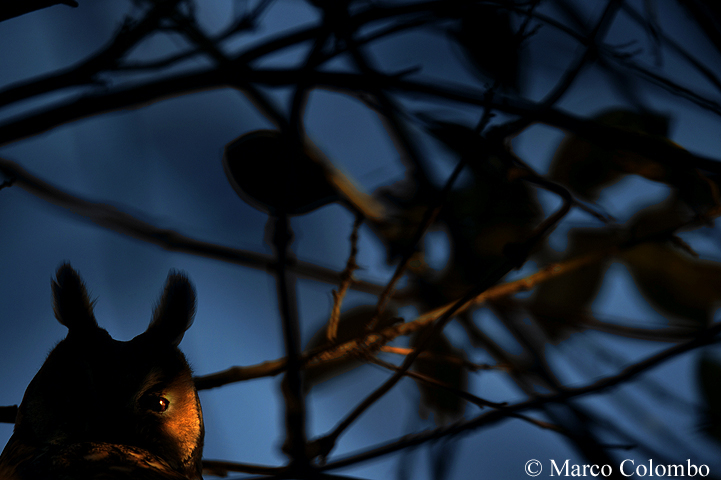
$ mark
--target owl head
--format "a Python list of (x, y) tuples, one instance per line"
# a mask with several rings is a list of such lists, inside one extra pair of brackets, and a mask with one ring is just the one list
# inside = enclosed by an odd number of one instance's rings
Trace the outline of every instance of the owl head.
[(59, 268), (52, 284), (55, 317), (69, 330), (67, 336), (52, 351), (28, 387), (20, 405), (13, 436), (0, 457), (0, 472), (10, 472), (10, 478), (24, 479), (166, 478), (201, 479), (201, 457), (204, 432), (202, 412), (189, 365), (178, 347), (186, 329), (191, 325), (195, 310), (195, 290), (184, 274), (171, 272), (147, 330), (128, 342), (115, 340), (97, 324), (86, 288), (76, 271), (66, 263)]

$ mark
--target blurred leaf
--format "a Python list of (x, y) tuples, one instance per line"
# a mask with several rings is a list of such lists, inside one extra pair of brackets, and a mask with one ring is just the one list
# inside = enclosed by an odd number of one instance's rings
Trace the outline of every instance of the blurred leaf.
[[(552, 179), (566, 185), (579, 196), (590, 201), (597, 200), (602, 190), (618, 181), (627, 174), (634, 174), (675, 187), (678, 196), (698, 213), (702, 213), (709, 208), (719, 204), (719, 196), (718, 187), (696, 169), (690, 166), (673, 162), (664, 158), (651, 158), (635, 153), (623, 150), (612, 150), (603, 145), (569, 134), (556, 151), (549, 174)], [(663, 139), (672, 150), (682, 148), (666, 138), (668, 134), (669, 117), (660, 114), (642, 113), (620, 109), (606, 111), (594, 118), (599, 124), (615, 127), (644, 136), (651, 136)]]
[[(465, 391), (468, 383), (467, 372), (462, 361), (454, 362), (445, 360), (441, 357), (447, 357), (465, 360), (465, 353), (461, 349), (454, 347), (444, 335), (441, 334), (424, 350), (432, 355), (416, 359), (413, 368), (419, 373), (444, 383), (458, 390)], [(463, 415), (465, 408), (465, 401), (453, 392), (446, 389), (416, 380), (421, 396), (420, 415), (425, 419), (432, 411), (436, 425), (443, 425), (456, 420)], [(412, 337), (410, 346), (415, 349), (423, 334), (417, 334)]]
[(223, 163), (227, 178), (238, 195), (249, 204), (268, 214), (283, 208), (290, 215), (304, 214), (329, 203), (341, 200), (371, 220), (381, 221), (385, 214), (382, 206), (369, 195), (361, 191), (349, 177), (341, 172), (313, 143), (306, 139), (302, 148), (295, 148), (292, 141), (277, 130), (258, 130), (241, 135), (225, 147)]
[[(552, 342), (556, 343), (566, 338), (570, 333), (584, 328), (582, 320), (586, 319), (591, 313), (591, 305), (600, 288), (611, 259), (605, 261), (592, 263), (566, 274), (541, 283), (536, 289), (528, 309), (548, 335)], [(612, 231), (597, 229), (573, 229), (568, 234), (568, 247), (560, 261), (566, 260), (608, 248), (617, 242), (617, 235)]]
[(323, 166), (316, 162), (304, 151), (293, 148), (292, 144), (280, 131), (260, 130), (242, 135), (226, 146), (223, 161), (226, 174), (230, 183), (243, 200), (262, 211), (271, 213), (281, 209), (290, 214), (303, 214), (338, 199), (338, 195), (329, 183)]
[(721, 363), (705, 355), (700, 358), (697, 367), (697, 377), (700, 385), (702, 397), (704, 402), (703, 423), (704, 431), (717, 442), (721, 443)]
[(516, 177), (517, 167), (509, 162), (508, 156), (499, 150), (506, 147), (490, 144), (472, 131), (461, 134), (460, 129), (467, 128), (455, 125), (442, 125), (443, 132), (435, 131), (437, 137), (449, 141), (452, 129), (456, 140), (450, 148), (465, 160), (471, 173), (472, 183), (450, 192), (440, 218), (447, 225), (453, 248), (453, 265), (465, 283), (474, 284), (487, 270), (506, 258), (506, 248), (509, 244), (525, 242), (543, 217), (533, 188)]
[(707, 325), (721, 300), (721, 264), (714, 262), (696, 259), (667, 244), (653, 243), (644, 243), (625, 251), (621, 256), (628, 267), (642, 294), (658, 311), (679, 321), (690, 321), (693, 326), (701, 327)]
[[(472, 129), (459, 123), (427, 120), (426, 130), (461, 161), (465, 163), (464, 178), (456, 183), (461, 185), (451, 190), (446, 197), (436, 222), (444, 225), (450, 241), (452, 252), (446, 269), (439, 275), (431, 275), (418, 279), (418, 288), (422, 290), (422, 298), (428, 307), (436, 307), (461, 296), (491, 268), (506, 260), (507, 245), (526, 241), (542, 218), (541, 210), (536, 199), (534, 189), (517, 177), (518, 167), (511, 163), (509, 154), (504, 151), (505, 146), (487, 141)], [(407, 213), (406, 218), (420, 219), (426, 208), (438, 200), (410, 185), (405, 184), (405, 190), (385, 190), (385, 194), (398, 205), (403, 205)], [(414, 223), (411, 231), (405, 235), (410, 236), (419, 223)], [(441, 194), (435, 190), (434, 195)]]
[[(549, 174), (552, 179), (568, 186), (573, 192), (587, 200), (596, 201), (602, 189), (616, 182), (628, 172), (650, 177), (663, 175), (662, 168), (651, 160), (630, 152), (610, 150), (604, 146), (569, 133), (555, 153)], [(669, 120), (666, 116), (617, 109), (607, 111), (593, 118), (602, 125), (612, 126), (633, 132), (664, 137), (667, 135)]]
[[(383, 242), (386, 248), (387, 262), (391, 263), (402, 255), (413, 246), (412, 243), (418, 229), (430, 205), (431, 199), (423, 195), (414, 183), (407, 178), (391, 185), (379, 188), (374, 193), (375, 197), (386, 205), (386, 213), (385, 221), (371, 223), (371, 227)], [(421, 245), (415, 245), (417, 256), (422, 259)]]
[[(447, 292), (436, 295), (433, 304), (443, 303), (463, 292), (492, 266), (506, 259), (506, 245), (525, 241), (542, 218), (534, 190), (517, 177), (518, 168), (510, 163), (508, 154), (501, 151), (506, 146), (491, 144), (467, 126), (450, 122), (429, 121), (426, 130), (467, 165), (466, 170), (471, 175), (463, 180), (465, 186), (452, 189), (448, 194), (436, 222), (445, 224), (451, 241), (453, 253), (446, 277), (437, 283)], [(394, 214), (388, 216), (390, 221), (376, 230), (386, 245), (391, 260), (410, 245), (426, 211), (438, 202), (439, 190), (423, 190), (409, 180), (377, 190), (376, 195), (393, 204)], [(420, 255), (417, 262), (423, 263)]]
[(637, 238), (644, 238), (650, 236), (661, 234), (675, 230), (680, 225), (693, 218), (694, 212), (682, 201), (675, 194), (671, 194), (665, 201), (645, 208), (639, 211), (629, 220), (628, 230)]
[[(690, 322), (692, 327), (703, 327), (709, 322), (714, 311), (721, 303), (721, 264), (695, 258), (690, 252), (676, 246), (670, 241), (663, 243), (643, 243), (622, 253), (619, 258), (625, 262), (640, 291), (653, 307), (662, 313), (673, 317), (675, 321)], [(675, 195), (670, 195), (666, 201), (646, 208), (637, 213), (629, 222), (628, 230), (637, 238), (646, 238), (660, 234), (666, 236), (685, 221), (693, 217), (691, 209)]]
[(449, 32), (451, 36), (462, 48), (474, 71), (487, 79), (498, 82), (503, 87), (517, 92), (519, 88), (520, 54), (520, 42), (512, 27), (509, 12), (498, 8), (492, 5), (472, 4), (461, 9), (460, 27)]
[[(365, 327), (371, 319), (376, 309), (375, 305), (364, 305), (349, 309), (341, 314), (335, 344), (340, 344), (362, 336), (366, 333)], [(327, 362), (304, 371), (304, 386), (307, 391), (314, 386), (352, 370), (362, 365), (364, 362), (351, 356)], [(327, 338), (327, 322), (313, 336), (306, 346), (304, 351), (308, 351), (319, 348), (331, 345)], [(389, 306), (379, 320), (374, 331), (379, 331), (398, 322), (397, 311)]]

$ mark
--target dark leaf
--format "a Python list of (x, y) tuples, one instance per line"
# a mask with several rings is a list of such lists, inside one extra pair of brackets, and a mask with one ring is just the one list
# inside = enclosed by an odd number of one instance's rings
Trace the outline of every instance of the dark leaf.
[[(650, 158), (635, 152), (619, 149), (612, 149), (584, 138), (569, 134), (556, 151), (549, 174), (552, 179), (566, 185), (580, 197), (590, 201), (597, 200), (602, 190), (618, 181), (626, 175), (633, 174), (675, 187), (679, 197), (698, 213), (702, 213), (711, 207), (718, 205), (719, 201), (718, 187), (696, 169), (686, 164), (681, 164), (665, 158)], [(639, 139), (650, 136), (662, 139), (673, 149), (682, 148), (667, 139), (670, 118), (664, 115), (645, 112), (641, 113), (622, 109), (615, 109), (604, 112), (594, 118), (601, 125), (616, 127), (639, 135)]]
[[(448, 234), (451, 245), (451, 257), (447, 268), (434, 278), (428, 277), (420, 280), (423, 299), (427, 306), (434, 307), (444, 304), (462, 295), (491, 268), (506, 260), (509, 245), (524, 243), (542, 219), (541, 210), (536, 199), (534, 189), (518, 177), (519, 168), (513, 164), (505, 146), (489, 142), (467, 126), (451, 122), (427, 121), (426, 130), (439, 141), (465, 165), (463, 180), (456, 183), (460, 185), (450, 190), (446, 196), (436, 222), (441, 225)], [(405, 184), (406, 188), (384, 193), (403, 209), (405, 222), (398, 221), (395, 225), (400, 232), (392, 239), (409, 238), (417, 227), (424, 212), (435, 199), (424, 197), (422, 192)]]
[[(649, 177), (661, 177), (664, 173), (660, 165), (651, 160), (633, 153), (611, 150), (604, 146), (574, 135), (570, 133), (556, 150), (549, 174), (552, 179), (566, 185), (578, 195), (587, 200), (596, 201), (601, 191), (619, 180), (627, 173), (635, 173)], [(644, 134), (666, 137), (668, 130), (669, 117), (647, 113), (642, 113), (619, 109), (606, 111), (594, 118), (598, 123)]]
[(515, 91), (519, 90), (519, 62), (520, 42), (511, 25), (511, 20), (508, 12), (491, 5), (482, 5), (473, 4), (462, 8), (460, 23), (460, 27), (450, 31), (451, 37), (461, 46), (475, 73), (491, 81), (497, 81), (502, 87)]
[(509, 157), (503, 150), (504, 146), (491, 144), (466, 127), (454, 125), (441, 125), (442, 131), (436, 129), (433, 133), (462, 157), (471, 173), (471, 182), (462, 188), (451, 191), (440, 216), (441, 220), (448, 226), (452, 244), (454, 265), (467, 283), (475, 283), (482, 273), (507, 257), (507, 245), (525, 242), (543, 217), (536, 199), (535, 192), (527, 183), (517, 177), (518, 168), (509, 161)]
[[(591, 263), (567, 274), (544, 282), (537, 287), (528, 308), (554, 343), (567, 338), (568, 334), (583, 328), (583, 322), (591, 313), (591, 305), (599, 290), (611, 258), (605, 261)], [(597, 229), (576, 229), (569, 232), (569, 246), (560, 261), (571, 259), (607, 248), (613, 245), (618, 240), (613, 232)]]
[(689, 254), (667, 244), (655, 243), (644, 243), (624, 252), (622, 257), (642, 293), (655, 309), (676, 321), (691, 322), (692, 326), (700, 327), (708, 324), (713, 313), (721, 301), (721, 264), (714, 262), (696, 259)]
[(415, 247), (417, 260), (422, 263), (423, 256), (420, 245), (413, 245), (413, 241), (428, 209), (432, 208), (431, 199), (426, 192), (421, 192), (413, 182), (408, 179), (404, 179), (391, 185), (379, 188), (373, 195), (387, 206), (387, 213), (385, 221), (372, 223), (371, 227), (383, 242), (386, 248), (388, 263), (392, 263), (410, 249)]
[(369, 195), (360, 190), (352, 180), (333, 165), (318, 148), (306, 139), (302, 147), (279, 131), (269, 130), (257, 130), (240, 136), (225, 147), (223, 165), (228, 179), (235, 191), (244, 201), (266, 213), (273, 213), (283, 210), (290, 215), (304, 214), (329, 203), (340, 200), (371, 221), (380, 222), (386, 217), (383, 206)]
[[(465, 358), (465, 354), (461, 349), (454, 347), (446, 337), (442, 334), (437, 337), (425, 351), (430, 355), (417, 358), (414, 364), (414, 370), (423, 375), (441, 382), (457, 390), (465, 391), (468, 383), (467, 372), (462, 362)], [(435, 424), (443, 425), (458, 419), (463, 415), (466, 401), (450, 390), (423, 382), (417, 381), (421, 396), (420, 414), (424, 418), (433, 412)], [(411, 340), (411, 347), (416, 348), (422, 335), (416, 335)], [(455, 358), (459, 361), (448, 361)]]
[[(643, 295), (655, 309), (677, 322), (691, 322), (691, 327), (701, 327), (709, 322), (714, 311), (721, 303), (721, 264), (714, 262), (695, 258), (691, 253), (668, 242), (663, 243), (643, 243), (623, 252), (619, 258), (624, 261)], [(666, 202), (644, 209), (629, 221), (629, 229), (638, 238), (647, 238), (656, 234), (667, 232), (693, 216), (691, 210), (675, 196), (671, 196)]]
[(721, 363), (709, 356), (702, 356), (699, 360), (697, 367), (697, 377), (700, 385), (702, 397), (704, 402), (703, 423), (704, 431), (717, 442), (721, 443)]
[(338, 199), (336, 192), (328, 181), (324, 168), (300, 148), (295, 148), (290, 140), (277, 131), (259, 130), (242, 135), (226, 146), (223, 162), (227, 177), (236, 192), (243, 200), (262, 211), (271, 213), (282, 210), (291, 215), (305, 213)]

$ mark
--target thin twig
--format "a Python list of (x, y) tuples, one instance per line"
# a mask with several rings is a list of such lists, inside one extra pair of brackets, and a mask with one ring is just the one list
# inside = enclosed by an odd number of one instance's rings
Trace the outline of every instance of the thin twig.
[(695, 90), (682, 86), (663, 76), (653, 72), (639, 64), (621, 56), (611, 54), (610, 57), (616, 61), (621, 66), (639, 74), (643, 78), (668, 92), (692, 102), (698, 106), (721, 116), (721, 104), (710, 99), (698, 94)]
[[(460, 306), (456, 307), (457, 302), (452, 302), (427, 312), (417, 317), (411, 322), (403, 323), (389, 327), (377, 333), (371, 333), (360, 339), (355, 339), (315, 354), (311, 354), (307, 360), (307, 365), (313, 365), (348, 355), (363, 349), (373, 350), (399, 336), (406, 335), (418, 331), (427, 325), (446, 315), (455, 308), (455, 314), (462, 313), (487, 301), (502, 298), (532, 289), (538, 284), (571, 272), (583, 267), (613, 256), (624, 250), (645, 242), (666, 240), (678, 230), (698, 224), (706, 219), (695, 218), (659, 232), (655, 232), (636, 238), (632, 238), (619, 245), (613, 245), (603, 249), (546, 266), (537, 272), (521, 279), (496, 285), (469, 298)], [(706, 214), (709, 218), (721, 215), (721, 207)]]
[[(666, 230), (630, 240), (621, 245), (617, 245), (548, 265), (537, 272), (521, 279), (496, 285), (470, 299), (457, 309), (456, 314), (463, 313), (488, 301), (495, 300), (530, 290), (542, 283), (567, 274), (581, 268), (614, 256), (621, 251), (647, 241), (657, 241), (665, 239), (678, 230), (695, 225), (702, 219), (693, 219)], [(338, 345), (333, 345), (317, 351), (303, 353), (303, 368), (314, 367), (333, 360), (364, 351), (373, 351), (381, 348), (387, 343), (400, 336), (410, 335), (422, 329), (450, 311), (454, 304), (453, 302), (429, 311), (417, 317), (412, 321), (391, 326), (379, 332), (374, 332)], [(233, 367), (222, 372), (196, 378), (200, 388), (213, 388), (230, 383), (280, 374), (285, 368), (285, 359), (281, 359), (247, 367)], [(636, 337), (644, 334), (644, 329), (634, 329), (597, 322), (583, 323), (587, 327), (618, 334)], [(653, 337), (669, 341), (677, 341), (685, 339), (679, 330), (666, 331), (651, 331), (647, 333)], [(721, 215), (721, 209), (711, 213), (716, 216)], [(692, 336), (694, 332), (685, 332), (684, 336)]]
[(211, 374), (194, 377), (195, 385), (198, 390), (204, 390), (216, 388), (233, 383), (254, 379), (278, 375), (284, 372), (287, 367), (287, 360), (284, 358), (272, 361), (268, 361), (255, 365), (245, 367), (235, 366), (222, 371)]
[[(160, 70), (174, 65), (180, 62), (206, 53), (206, 50), (202, 48), (194, 48), (183, 52), (167, 56), (167, 57), (157, 60), (142, 62), (138, 61), (134, 62), (125, 61), (111, 69), (115, 72), (127, 72)], [(238, 33), (254, 29), (256, 25), (257, 20), (274, 0), (263, 0), (257, 4), (254, 10), (248, 14), (238, 18), (221, 32), (211, 37), (209, 37), (214, 44), (218, 44)]]
[(508, 258), (502, 261), (485, 275), (485, 278), (458, 300), (434, 322), (432, 327), (424, 330), (416, 347), (405, 359), (397, 371), (386, 381), (362, 400), (331, 432), (313, 442), (316, 446), (322, 462), (334, 447), (339, 436), (369, 408), (395, 386), (410, 368), (416, 359), (440, 333), (451, 319), (456, 315), (463, 306), (486, 291), (495, 284), (512, 269), (517, 267), (526, 256), (528, 251), (534, 246), (537, 236), (533, 234), (526, 244), (510, 254)]
[(396, 440), (338, 460), (328, 463), (320, 468), (324, 470), (334, 469), (356, 464), (390, 454), (403, 449), (419, 445), (440, 438), (457, 435), (494, 424), (512, 417), (511, 413), (538, 408), (546, 404), (563, 402), (569, 399), (588, 394), (598, 393), (631, 380), (638, 375), (682, 354), (700, 347), (719, 342), (718, 335), (721, 331), (721, 323), (717, 323), (703, 331), (695, 338), (689, 341), (669, 348), (632, 365), (615, 375), (603, 378), (581, 387), (567, 388), (561, 392), (550, 395), (541, 395), (532, 399), (482, 414), (471, 420), (413, 435), (408, 435)]
[[(428, 376), (412, 370), (409, 370), (402, 373), (402, 375), (416, 380), (423, 383), (446, 390), (482, 408), (486, 407), (501, 408), (507, 405), (505, 402), (501, 403), (489, 401), (481, 398), (466, 391), (457, 388), (433, 377)], [(373, 363), (394, 372), (400, 372), (400, 367), (372, 356), (368, 359)]]
[[(433, 352), (424, 351), (419, 356), (421, 359), (454, 364), (462, 366), (470, 371), (475, 372), (485, 370), (502, 370), (508, 367), (500, 365), (480, 364), (473, 363), (459, 356), (444, 355)], [(379, 348), (379, 351), (406, 356), (410, 354), (413, 349), (409, 348), (390, 346), (384, 345)]]
[[(688, 62), (700, 73), (708, 80), (715, 85), (718, 90), (721, 91), (721, 79), (710, 69), (677, 42), (659, 30), (657, 33), (659, 37), (664, 43)], [(636, 22), (641, 25), (645, 25), (645, 19), (642, 14), (637, 11), (629, 2), (624, 2), (623, 7), (626, 13)]]
[(338, 290), (332, 290), (333, 301), (333, 305), (327, 329), (327, 338), (330, 343), (335, 343), (340, 317), (342, 302), (348, 289), (354, 281), (353, 274), (358, 267), (356, 260), (356, 256), (358, 252), (357, 244), (358, 240), (358, 232), (364, 218), (360, 215), (356, 217), (350, 239), (350, 253), (345, 268), (341, 274), (342, 280)]
[[(418, 245), (427, 231), (435, 221), (445, 202), (452, 187), (467, 163), (468, 158), (461, 158), (451, 174), (446, 181), (443, 188), (438, 194), (433, 197), (432, 204), (424, 211), (424, 215), (415, 231), (412, 239), (408, 244), (402, 257), (392, 277), (379, 297), (374, 314), (369, 322), (366, 326), (366, 331), (373, 331), (392, 297), (396, 286), (404, 274), (411, 259)], [(484, 114), (484, 118), (489, 114), (490, 110), (488, 108)]]
[[(60, 189), (36, 176), (31, 174), (17, 163), (0, 158), (0, 172), (9, 177), (14, 178), (17, 185), (35, 196), (76, 214), (101, 227), (157, 245), (166, 250), (191, 254), (262, 270), (271, 271), (274, 267), (275, 261), (273, 257), (268, 255), (214, 244), (189, 237), (170, 229), (158, 227), (122, 211), (114, 206), (84, 199)], [(296, 274), (302, 277), (336, 285), (342, 281), (342, 273), (307, 262), (294, 260), (287, 267)], [(366, 281), (357, 280), (349, 288), (377, 295), (382, 292), (383, 287)]]
[(566, 71), (563, 77), (549, 94), (543, 99), (541, 103), (543, 107), (549, 107), (555, 104), (568, 90), (575, 81), (581, 71), (584, 67), (597, 53), (597, 46), (602, 42), (605, 35), (611, 26), (615, 17), (624, 0), (609, 0), (600, 18), (588, 36), (584, 51)]
[[(544, 109), (550, 108), (558, 102), (574, 83), (580, 73), (597, 53), (598, 45), (606, 34), (624, 0), (609, 0), (600, 18), (584, 42), (584, 49), (581, 55), (568, 67), (563, 76), (559, 81), (540, 103), (539, 108)], [(488, 135), (502, 139), (516, 134), (524, 129), (532, 123), (532, 119), (523, 117), (513, 122), (496, 128)]]
[(245, 93), (249, 99), (263, 115), (281, 129), (288, 129), (288, 121), (269, 95), (262, 92), (254, 85), (245, 80), (242, 71), (246, 69), (244, 65), (240, 65), (231, 61), (231, 60), (212, 39), (207, 36), (197, 25), (195, 21), (175, 11), (172, 17), (179, 29), (188, 39), (202, 50), (217, 64), (220, 71), (231, 72), (236, 69), (240, 70), (240, 74), (233, 75), (233, 85)]
[[(246, 82), (274, 86), (288, 85), (299, 81), (298, 74), (311, 75), (313, 83), (318, 86), (355, 92), (366, 91), (369, 83), (407, 95), (418, 95), (470, 105), (489, 107), (511, 114), (527, 116), (530, 120), (563, 129), (590, 140), (601, 142), (610, 147), (637, 153), (653, 158), (665, 158), (669, 161), (693, 166), (716, 173), (721, 172), (721, 163), (714, 159), (686, 151), (657, 138), (606, 125), (552, 108), (543, 110), (536, 103), (518, 98), (505, 98), (501, 101), (487, 99), (485, 92), (477, 93), (467, 88), (445, 86), (381, 75), (376, 75), (371, 78), (359, 74), (320, 71), (309, 73), (293, 69), (277, 69), (270, 68), (243, 71)], [(60, 103), (46, 110), (19, 118), (12, 119), (0, 126), (0, 146), (46, 131), (64, 123), (122, 108), (145, 105), (159, 100), (194, 91), (216, 88), (232, 84), (226, 73), (215, 69), (204, 69), (199, 71), (184, 74), (131, 87), (120, 87), (107, 93), (89, 94), (78, 99)]]
[[(155, 31), (163, 18), (175, 9), (180, 0), (157, 2), (142, 20), (134, 23), (128, 22), (124, 23), (114, 38), (107, 46), (84, 61), (55, 73), (42, 76), (31, 81), (12, 85), (0, 91), (0, 106), (4, 106), (21, 100), (73, 86), (94, 83), (96, 75), (103, 70), (111, 68), (118, 63), (123, 56), (142, 40)], [(12, 4), (23, 5), (31, 2), (4, 2), (3, 10), (6, 4)]]

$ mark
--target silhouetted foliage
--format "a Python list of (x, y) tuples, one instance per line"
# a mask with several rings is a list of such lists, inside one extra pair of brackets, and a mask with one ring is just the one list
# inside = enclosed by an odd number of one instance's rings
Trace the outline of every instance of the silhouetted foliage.
[[(400, 478), (412, 478), (412, 449), (426, 445), (431, 453), (429, 476), (440, 479), (453, 476), (454, 446), (466, 434), (512, 418), (559, 434), (590, 464), (613, 465), (616, 478), (620, 448), (630, 448), (665, 465), (686, 462), (685, 438), (718, 453), (721, 371), (716, 349), (721, 325), (714, 317), (721, 302), (721, 251), (716, 220), (721, 213), (719, 138), (721, 107), (721, 13), (713, 0), (662, 2), (557, 0), (424, 0), (238, 1), (224, 26), (210, 28), (201, 13), (211, 6), (192, 0), (133, 0), (129, 14), (92, 54), (74, 64), (1, 87), (0, 146), (37, 141), (43, 133), (83, 120), (93, 122), (119, 109), (142, 109), (160, 100), (172, 102), (215, 88), (239, 91), (266, 125), (238, 132), (203, 168), (222, 171), (240, 198), (269, 216), (266, 238), (273, 254), (238, 249), (159, 227), (126, 209), (79, 198), (41, 173), (29, 174), (22, 161), (0, 160), (0, 199), (21, 189), (102, 227), (175, 251), (269, 272), (276, 282), (285, 356), (194, 378), (198, 390), (281, 374), (287, 463), (279, 467), (210, 459), (203, 462), (206, 475), (239, 472), (271, 478), (333, 478), (334, 471), (396, 453)], [(373, 114), (396, 151), (394, 161), (405, 173), (370, 187), (346, 172), (369, 171), (376, 161), (350, 163), (329, 153), (334, 139), (317, 136), (307, 124), (308, 113), (320, 91), (334, 92)], [(394, 439), (380, 431), (375, 445), (339, 458), (335, 453), (339, 437), (406, 376), (414, 379), (421, 418), (433, 420), (433, 428)], [(367, 363), (387, 370), (390, 376), (373, 391), (358, 392), (358, 403), (328, 433), (309, 439), (306, 398), (321, 382), (334, 389), (336, 379)], [(675, 411), (694, 416), (707, 438), (673, 430), (659, 414), (645, 433), (621, 428), (620, 421), (577, 399), (621, 386)], [(334, 224), (324, 235), (351, 248), (345, 270), (297, 258), (290, 222), (337, 202), (356, 222)], [(297, 278), (322, 282), (333, 301), (328, 318), (304, 346), (296, 297)], [(656, 384), (640, 375), (681, 355), (694, 355), (699, 394), (677, 391), (673, 378)], [(364, 274), (356, 258), (359, 236), (366, 235), (380, 244), (392, 273), (381, 280)], [(657, 316), (606, 317), (599, 305), (627, 301), (626, 294)], [(284, 18), (293, 28), (269, 26), (266, 14), (301, 4), (310, 22)], [(523, 395), (503, 398), (473, 377), (490, 371)], [(349, 289), (372, 294), (372, 303), (343, 305)], [(645, 408), (645, 400), (631, 399), (614, 407), (627, 415)], [(657, 347), (646, 358), (626, 348), (628, 339)], [(633, 281), (632, 293), (612, 290), (624, 271)], [(1, 6), (0, 19), (15, 19), (17, 7)], [(175, 39), (174, 47), (153, 47), (158, 37)], [(700, 449), (695, 462), (718, 465)], [(0, 409), (5, 422), (13, 422), (14, 408)], [(430, 232), (444, 238), (446, 247), (436, 247)], [(445, 248), (443, 264), (436, 263), (433, 252)], [(153, 55), (133, 55), (142, 46)]]

